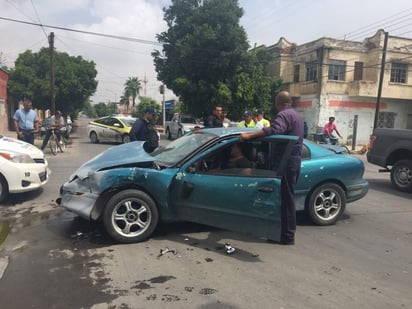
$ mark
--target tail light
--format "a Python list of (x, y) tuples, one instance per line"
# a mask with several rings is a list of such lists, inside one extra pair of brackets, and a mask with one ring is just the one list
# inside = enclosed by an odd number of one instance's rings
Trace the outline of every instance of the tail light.
[(371, 135), (370, 138), (369, 144), (369, 148), (373, 148), (373, 145), (376, 139), (376, 136), (375, 135)]

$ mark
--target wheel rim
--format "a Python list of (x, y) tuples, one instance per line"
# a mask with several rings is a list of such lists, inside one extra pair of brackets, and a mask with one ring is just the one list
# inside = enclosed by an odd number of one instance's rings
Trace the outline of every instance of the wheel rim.
[(116, 232), (121, 235), (125, 237), (135, 237), (145, 232), (149, 227), (152, 219), (152, 215), (149, 207), (144, 203), (140, 200), (136, 199), (128, 199), (120, 202), (114, 207), (111, 218), (112, 225)]
[(331, 220), (338, 216), (342, 206), (342, 202), (340, 197), (338, 193), (334, 190), (328, 189), (329, 190), (324, 190), (319, 193), (316, 197), (314, 201), (314, 209), (316, 214), (320, 219), (325, 220)]
[(412, 170), (410, 169), (406, 166), (401, 166), (396, 170), (395, 179), (399, 186), (405, 187), (409, 186), (412, 181)]
[(130, 141), (130, 137), (127, 135), (126, 134), (123, 138), (123, 143), (129, 143)]

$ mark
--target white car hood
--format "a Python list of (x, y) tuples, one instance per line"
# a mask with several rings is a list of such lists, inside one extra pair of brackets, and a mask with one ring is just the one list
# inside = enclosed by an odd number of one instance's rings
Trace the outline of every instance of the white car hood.
[(0, 151), (11, 151), (25, 154), (30, 156), (31, 157), (43, 157), (43, 152), (39, 149), (33, 145), (30, 144), (13, 138), (2, 136), (0, 138)]

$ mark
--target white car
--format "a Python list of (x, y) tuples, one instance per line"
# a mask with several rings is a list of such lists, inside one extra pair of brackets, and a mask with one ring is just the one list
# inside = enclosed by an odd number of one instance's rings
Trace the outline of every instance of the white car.
[(37, 189), (47, 183), (50, 175), (50, 170), (48, 167), (48, 163), (42, 151), (36, 147), (32, 145), (22, 141), (0, 135), (0, 203), (4, 200), (9, 193), (18, 193), (25, 192)]

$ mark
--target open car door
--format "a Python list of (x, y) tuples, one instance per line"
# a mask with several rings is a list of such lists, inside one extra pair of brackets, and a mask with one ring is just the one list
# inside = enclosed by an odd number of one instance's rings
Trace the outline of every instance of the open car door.
[(280, 185), (282, 172), (290, 155), (292, 147), (297, 142), (297, 137), (277, 135), (246, 142), (243, 149), (248, 149), (246, 157), (251, 161), (251, 168), (236, 168), (222, 169), (222, 163), (228, 150), (234, 143), (241, 143), (238, 137), (222, 140), (184, 163), (170, 185), (170, 204), (175, 211), (179, 219), (203, 224), (225, 229), (267, 238), (276, 241), (280, 241)]

